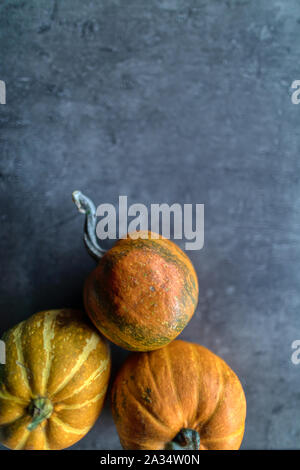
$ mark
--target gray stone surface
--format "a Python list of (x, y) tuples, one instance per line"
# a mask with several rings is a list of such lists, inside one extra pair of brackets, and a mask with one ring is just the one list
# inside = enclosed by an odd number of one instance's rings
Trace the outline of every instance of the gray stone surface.
[[(299, 152), (300, 106), (290, 104), (291, 82), (299, 78), (300, 30), (300, 6), (298, 0), (198, 0), (167, 0), (37, 1), (25, 2), (8, 0), (0, 5), (0, 78), (7, 84), (7, 104), (0, 107), (1, 138), (0, 189), (1, 244), (0, 327), (1, 332), (38, 310), (81, 305), (82, 282), (94, 265), (84, 250), (81, 237), (83, 220), (72, 204), (71, 192), (80, 188), (98, 203), (105, 202), (117, 203), (119, 195), (127, 195), (130, 203), (205, 203), (205, 248), (189, 254), (199, 274), (200, 302), (194, 318), (181, 337), (204, 344), (223, 357), (239, 375), (246, 391), (248, 412), (243, 449), (300, 448), (300, 368), (291, 363), (291, 342), (300, 338), (300, 189), (300, 159)], [(75, 449), (120, 449), (108, 404), (97, 424), (85, 439), (75, 445)], [(127, 353), (113, 346), (114, 372), (124, 359)]]

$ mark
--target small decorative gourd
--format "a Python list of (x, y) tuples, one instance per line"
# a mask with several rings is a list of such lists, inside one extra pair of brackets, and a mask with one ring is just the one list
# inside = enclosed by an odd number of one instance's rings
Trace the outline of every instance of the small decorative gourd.
[(228, 365), (219, 357), (200, 345), (177, 340), (167, 346), (156, 351), (132, 354), (126, 361), (117, 375), (112, 390), (112, 411), (123, 449), (158, 450), (168, 449), (213, 450), (239, 449), (243, 438), (246, 413), (246, 402), (243, 390), (238, 378)]
[(86, 311), (97, 328), (110, 340), (116, 344), (128, 350), (141, 351), (154, 350), (166, 345), (180, 334), (193, 315), (198, 301), (198, 283), (195, 271), (190, 260), (176, 244), (161, 236), (150, 232), (135, 232), (126, 238), (118, 240), (114, 246), (106, 253), (98, 244), (96, 238), (96, 210), (93, 202), (77, 190), (73, 194), (73, 199), (80, 211), (86, 214), (84, 240), (89, 252), (99, 263), (86, 280), (84, 288), (84, 302)]
[(88, 321), (82, 312), (66, 309), (39, 312), (8, 331), (3, 337), (6, 347), (6, 364), (0, 366), (0, 442), (11, 449), (42, 450), (62, 449), (70, 446), (82, 438), (91, 429), (102, 409), (110, 374), (110, 354), (108, 344)]

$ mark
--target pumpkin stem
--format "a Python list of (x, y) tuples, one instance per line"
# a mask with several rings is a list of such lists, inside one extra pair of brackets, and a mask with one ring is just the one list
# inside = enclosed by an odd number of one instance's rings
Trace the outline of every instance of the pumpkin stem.
[(79, 191), (75, 190), (72, 194), (72, 197), (74, 202), (78, 208), (79, 212), (86, 214), (84, 229), (84, 242), (88, 251), (93, 258), (99, 261), (106, 251), (105, 249), (101, 248), (97, 241), (96, 234), (96, 209), (94, 203), (87, 197)]
[(52, 413), (53, 409), (53, 406), (51, 402), (48, 398), (41, 397), (37, 397), (39, 398), (34, 399), (29, 406), (29, 413), (32, 417), (32, 421), (31, 422), (27, 427), (28, 431), (32, 431), (37, 428), (38, 425), (46, 419), (48, 419)]
[(200, 436), (198, 432), (192, 429), (182, 428), (172, 441), (168, 442), (165, 447), (166, 450), (199, 450), (200, 444)]

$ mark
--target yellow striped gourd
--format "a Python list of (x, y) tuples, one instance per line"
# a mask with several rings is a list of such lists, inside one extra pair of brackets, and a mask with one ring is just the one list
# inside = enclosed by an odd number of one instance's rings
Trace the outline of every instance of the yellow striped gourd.
[(88, 321), (81, 311), (67, 309), (40, 312), (17, 325), (6, 333), (3, 338), (6, 346), (6, 364), (0, 367), (0, 442), (11, 449), (40, 450), (62, 449), (72, 445), (86, 435), (95, 422), (102, 409), (110, 373), (110, 356), (108, 344)]

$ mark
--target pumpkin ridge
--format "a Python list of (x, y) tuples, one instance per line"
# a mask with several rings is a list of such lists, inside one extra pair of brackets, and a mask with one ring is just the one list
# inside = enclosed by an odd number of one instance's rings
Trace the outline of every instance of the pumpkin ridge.
[(131, 390), (127, 387), (127, 390), (129, 394), (134, 400), (146, 413), (151, 419), (153, 421), (165, 430), (168, 430), (169, 432), (169, 428), (166, 424), (159, 420), (159, 418), (155, 416), (146, 408), (144, 404), (139, 401), (137, 397), (133, 394)]
[(91, 429), (91, 426), (88, 426), (84, 428), (80, 429), (75, 428), (66, 423), (56, 416), (52, 416), (48, 419), (53, 422), (59, 426), (63, 427), (64, 431), (67, 432), (80, 435), (85, 434)]
[(106, 389), (103, 389), (101, 392), (91, 399), (85, 401), (85, 402), (78, 404), (71, 405), (65, 404), (63, 402), (60, 404), (59, 405), (59, 411), (64, 410), (80, 409), (90, 404), (95, 403), (99, 400), (105, 395), (106, 391)]
[(177, 388), (175, 384), (175, 382), (173, 374), (171, 361), (169, 353), (166, 347), (161, 349), (164, 351), (169, 372), (170, 380), (171, 385), (177, 400), (177, 402), (179, 406), (182, 422), (184, 422), (183, 411), (183, 406), (181, 400), (180, 400)]
[(156, 392), (158, 396), (160, 395), (159, 392), (157, 384), (155, 379), (154, 376), (153, 372), (151, 368), (150, 361), (150, 356), (151, 355), (147, 354), (147, 362), (149, 370), (152, 380), (153, 384), (154, 382), (154, 387)]
[(22, 336), (25, 325), (25, 321), (23, 321), (16, 327), (14, 332), (13, 335), (15, 342), (15, 346), (16, 348), (18, 361), (17, 364), (21, 369), (21, 375), (23, 379), (24, 384), (30, 393), (32, 397), (32, 393), (30, 385), (26, 366), (24, 364), (24, 357), (22, 343)]
[(244, 432), (244, 426), (240, 426), (242, 427), (237, 431), (228, 435), (222, 437), (212, 438), (202, 438), (201, 441), (202, 443), (217, 442), (221, 441), (225, 439), (229, 439), (237, 437), (242, 433)]
[(80, 369), (85, 361), (86, 361), (90, 354), (96, 347), (99, 342), (100, 341), (98, 336), (94, 333), (93, 332), (90, 338), (86, 343), (86, 344), (75, 365), (70, 372), (60, 384), (57, 388), (52, 394), (53, 397), (59, 393), (65, 386), (69, 384), (69, 383)]
[[(13, 448), (17, 450), (22, 450), (26, 444), (28, 438), (30, 434), (30, 432), (27, 428), (25, 425), (22, 436), (19, 439), (18, 444)], [(3, 426), (3, 428), (13, 425), (15, 429), (22, 428), (24, 423), (27, 422), (28, 424), (28, 417), (26, 413), (15, 420), (11, 423)], [(11, 438), (10, 434), (8, 434), (4, 437)], [(0, 432), (1, 430), (1, 425), (0, 427)], [(19, 421), (19, 425), (18, 427), (18, 423)], [(2, 434), (1, 431), (0, 434)], [(2, 435), (1, 438), (2, 440)]]
[(6, 426), (10, 426), (17, 422), (19, 420), (26, 418), (27, 414), (24, 412), (25, 413), (21, 415), (12, 420), (1, 424), (0, 427), (0, 431), (1, 433), (1, 428), (5, 428)]
[[(222, 399), (223, 394), (224, 390), (224, 382), (223, 369), (221, 372), (220, 369), (219, 361), (216, 361), (215, 363), (219, 378), (220, 377), (221, 378), (220, 383), (218, 389), (218, 396), (216, 401), (216, 405), (214, 410), (211, 415), (206, 421), (203, 425), (202, 427), (204, 427), (209, 424), (209, 423), (213, 418), (217, 412), (223, 400)], [(198, 351), (199, 351), (198, 347), (197, 350)], [(215, 356), (213, 353), (212, 354)]]
[[(189, 343), (189, 347), (191, 352), (191, 356), (195, 359), (196, 367), (197, 368), (198, 368), (197, 364), (199, 364), (198, 357), (198, 356), (196, 353), (192, 343)], [(198, 407), (195, 407), (194, 423), (198, 423), (191, 427), (198, 431), (199, 423), (199, 419), (197, 415), (198, 413)], [(197, 389), (198, 391), (197, 402), (199, 405), (200, 399), (201, 390), (199, 377), (198, 378)]]
[[(146, 445), (141, 444), (133, 440), (127, 439), (127, 438), (123, 440), (122, 439), (120, 435), (120, 441), (123, 448), (123, 449), (127, 449), (134, 450), (132, 449), (144, 450), (148, 450), (148, 446)], [(127, 445), (125, 448), (124, 444), (125, 440), (127, 444), (129, 444), (129, 446)]]
[(15, 396), (11, 394), (5, 389), (5, 392), (2, 388), (2, 390), (0, 390), (0, 398), (5, 400), (9, 400), (19, 404), (22, 405), (26, 406), (28, 403), (27, 401), (22, 399), (22, 398)]
[[(64, 397), (63, 401), (64, 401), (71, 398), (77, 394), (83, 389), (88, 386), (101, 375), (106, 371), (107, 367), (110, 363), (110, 356), (106, 359), (101, 361), (101, 364), (99, 368), (95, 370), (83, 384), (69, 395)], [(53, 403), (55, 403), (55, 399), (54, 398)]]
[[(149, 411), (147, 409), (145, 406), (144, 402), (140, 402), (133, 392), (129, 387), (127, 383), (127, 390), (130, 396), (132, 396), (136, 402), (138, 402), (141, 406), (141, 407), (150, 413), (153, 419), (159, 424), (160, 424), (166, 428), (168, 428), (168, 425), (162, 420), (160, 418), (157, 414), (153, 414)], [(159, 392), (156, 386), (154, 379), (152, 379), (156, 389), (156, 393), (158, 394), (158, 398), (160, 396)], [(150, 366), (149, 369), (151, 376), (153, 376)], [(148, 354), (146, 354), (147, 359), (149, 360)]]
[(18, 444), (15, 448), (15, 450), (23, 450), (25, 447), (29, 437), (30, 433), (30, 431), (26, 429), (24, 431), (24, 435), (23, 439), (20, 440)]
[[(201, 427), (205, 427), (212, 420), (219, 408), (222, 402), (221, 396), (223, 395), (224, 387), (224, 383), (223, 370), (221, 372), (219, 361), (216, 361), (215, 364), (218, 374), (219, 377), (221, 377), (220, 383), (218, 389), (218, 394), (215, 407), (213, 411), (207, 420), (203, 423)], [(197, 348), (196, 347), (197, 355), (201, 356), (200, 355), (200, 354), (202, 346), (201, 346)], [(213, 357), (219, 357), (214, 354), (214, 353), (208, 350), (208, 351), (212, 356)], [(194, 343), (190, 343), (192, 347), (193, 346), (195, 345)], [(202, 362), (202, 360), (200, 356), (200, 365)], [(224, 361), (221, 363), (226, 365)], [(201, 441), (202, 443), (202, 438)]]
[(49, 445), (48, 439), (46, 426), (43, 427), (44, 439), (44, 450), (51, 450), (51, 447)]
[(52, 347), (51, 342), (55, 335), (55, 321), (59, 311), (55, 310), (56, 311), (49, 312), (45, 315), (43, 333), (43, 337), (44, 349), (46, 353), (46, 359), (42, 377), (42, 395), (45, 395), (50, 374), (51, 367), (53, 358), (53, 354), (51, 357)]

